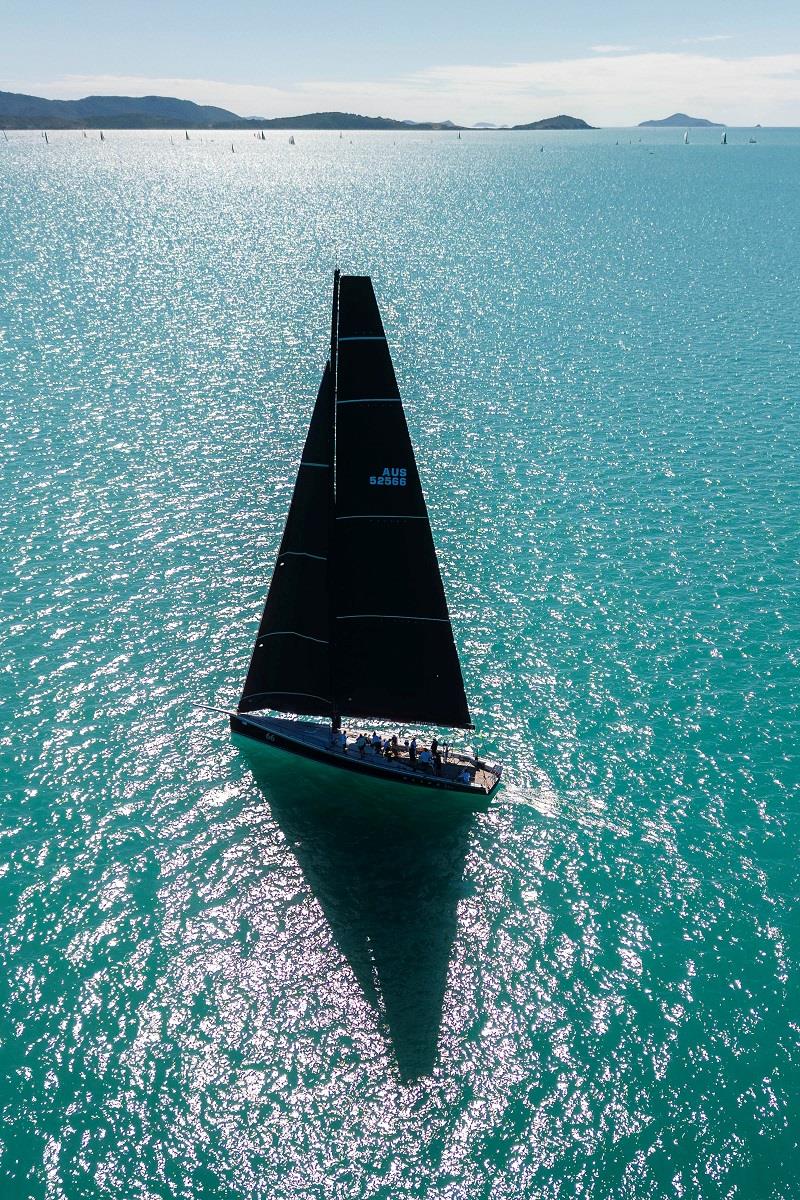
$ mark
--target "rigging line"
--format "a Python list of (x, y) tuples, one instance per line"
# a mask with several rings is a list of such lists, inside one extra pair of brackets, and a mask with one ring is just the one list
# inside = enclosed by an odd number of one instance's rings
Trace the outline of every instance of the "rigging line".
[(363, 613), (361, 614), (352, 614), (340, 615), (336, 617), (337, 620), (358, 619), (393, 619), (417, 621), (423, 621), (450, 624), (449, 619), (443, 618), (435, 618), (423, 616), (414, 616), (403, 614), (387, 614)]
[(261, 642), (269, 637), (280, 636), (293, 636), (318, 643), (327, 645), (330, 643), (326, 640), (313, 637), (309, 635), (305, 635), (298, 632), (289, 630), (291, 631), (274, 631), (258, 635), (257, 641)]
[(425, 516), (400, 514), (379, 514), (374, 513), (370, 514), (364, 514), (337, 516), (336, 520), (380, 519), (395, 520), (420, 520), (427, 521), (429, 517)]
[(330, 468), (330, 463), (307, 462), (301, 461), (300, 466), (307, 467)]
[(350, 335), (339, 338), (339, 342), (370, 341), (387, 341), (385, 335)]
[(327, 560), (327, 556), (322, 556), (305, 552), (284, 551), (278, 554), (279, 559), (285, 557), (293, 556), (298, 557), (305, 557), (316, 560), (326, 562)]
[(247, 696), (243, 696), (242, 700), (249, 700), (263, 696), (304, 696), (321, 700), (326, 703), (331, 703), (330, 699), (317, 694), (293, 691), (272, 690), (253, 693), (249, 693)]

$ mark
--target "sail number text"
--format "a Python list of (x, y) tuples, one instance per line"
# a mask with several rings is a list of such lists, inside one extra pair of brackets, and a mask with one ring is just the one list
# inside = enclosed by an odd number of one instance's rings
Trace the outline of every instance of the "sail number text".
[(406, 486), (407, 480), (407, 472), (406, 468), (391, 467), (384, 467), (381, 473), (369, 476), (369, 484), (372, 486)]

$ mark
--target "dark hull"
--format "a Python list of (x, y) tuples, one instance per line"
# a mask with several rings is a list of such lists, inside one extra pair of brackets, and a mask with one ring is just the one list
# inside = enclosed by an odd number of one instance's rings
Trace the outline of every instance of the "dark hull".
[(413, 771), (406, 771), (393, 767), (385, 767), (370, 760), (308, 743), (288, 735), (271, 723), (268, 718), (244, 717), (230, 713), (230, 725), (232, 732), (268, 746), (275, 747), (338, 769), (352, 772), (362, 776), (370, 776), (385, 783), (461, 795), (478, 804), (485, 804), (498, 786), (499, 779), (490, 787), (480, 787)]

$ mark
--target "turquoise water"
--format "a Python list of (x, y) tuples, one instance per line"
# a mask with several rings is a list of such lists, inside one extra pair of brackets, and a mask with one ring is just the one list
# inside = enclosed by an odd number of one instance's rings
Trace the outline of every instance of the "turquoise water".
[[(798, 1054), (797, 848), (800, 165), (800, 131), (742, 131), (697, 133), (685, 148), (673, 130), (581, 135), (467, 135), (321, 135), (209, 135), (186, 143), (163, 134), (11, 136), (0, 148), (0, 315), (3, 835), (0, 863), (3, 1052), (1, 1194), (13, 1200), (271, 1198), (744, 1197), (796, 1197)], [(234, 702), (245, 670), (324, 356), (335, 259), (347, 271), (374, 275), (415, 440), (481, 744), (506, 759), (506, 787), (486, 815), (388, 812), (361, 783), (233, 745), (222, 719), (192, 704)]]

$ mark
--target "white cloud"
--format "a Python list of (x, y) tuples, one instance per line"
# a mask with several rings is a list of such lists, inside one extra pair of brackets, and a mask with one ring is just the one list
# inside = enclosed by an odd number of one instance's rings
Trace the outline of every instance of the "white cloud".
[(680, 39), (680, 44), (689, 44), (712, 43), (725, 41), (733, 39), (733, 35), (727, 34), (712, 35), (691, 37), (685, 37)]
[(0, 86), (59, 98), (76, 98), (90, 93), (171, 95), (225, 107), (244, 115), (291, 115), (309, 111), (342, 110), (415, 119), (451, 119), (468, 124), (479, 119), (513, 124), (565, 112), (598, 125), (625, 125), (680, 110), (732, 124), (800, 124), (800, 53), (734, 59), (685, 51), (672, 53), (598, 54), (585, 58), (514, 63), (500, 66), (449, 65), (378, 81), (310, 80), (284, 88), (196, 79), (131, 76), (68, 76), (54, 81)]

